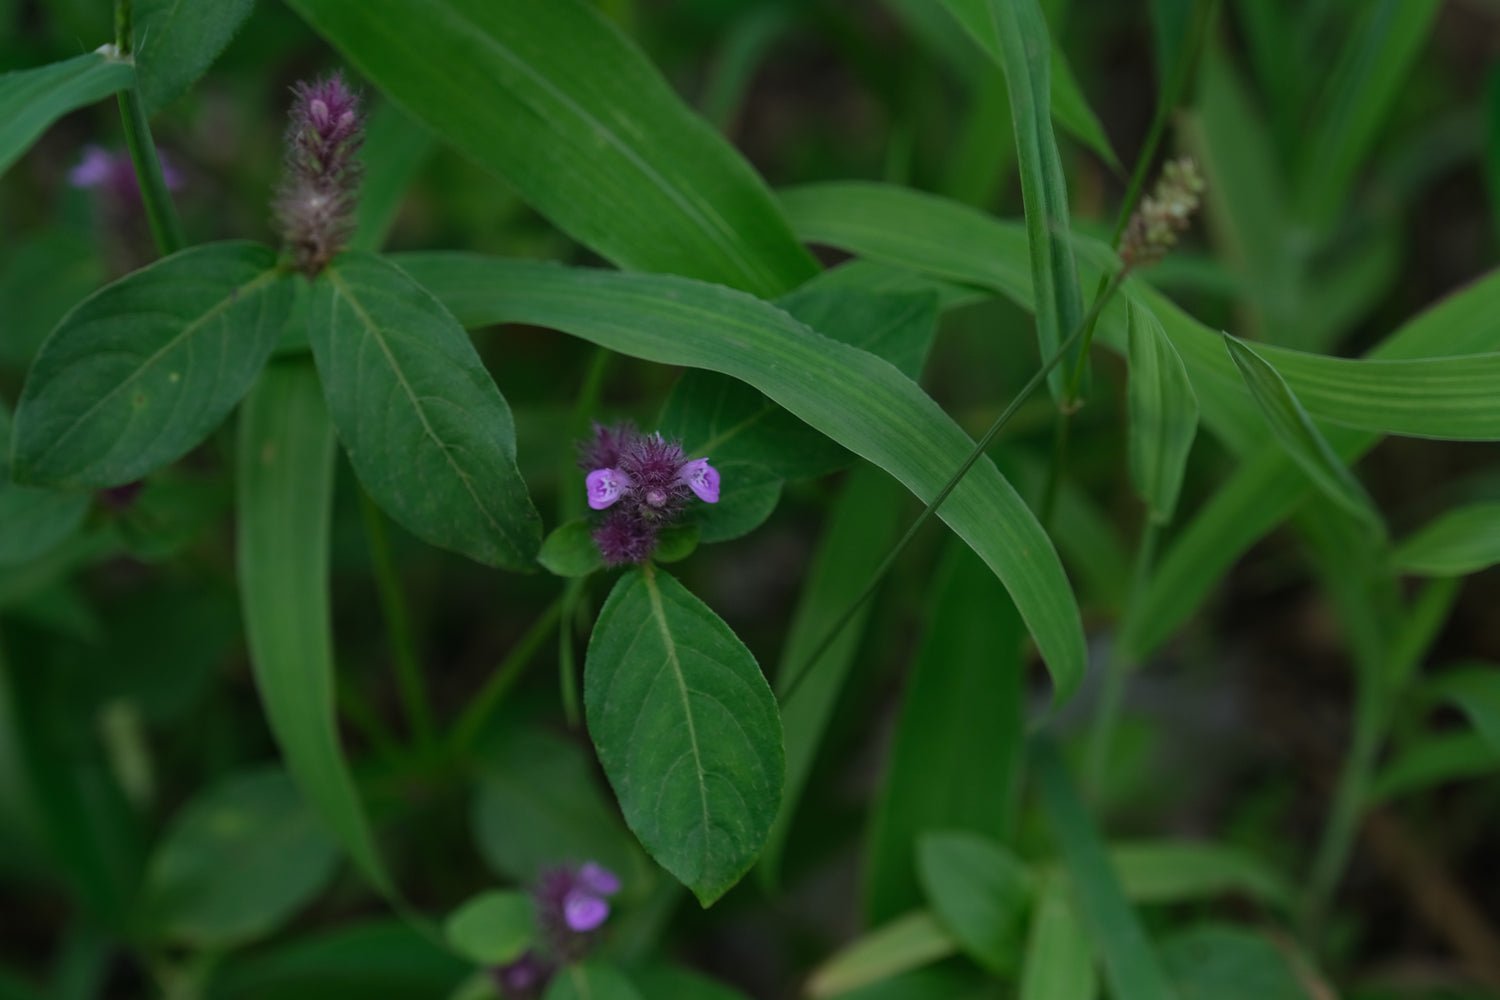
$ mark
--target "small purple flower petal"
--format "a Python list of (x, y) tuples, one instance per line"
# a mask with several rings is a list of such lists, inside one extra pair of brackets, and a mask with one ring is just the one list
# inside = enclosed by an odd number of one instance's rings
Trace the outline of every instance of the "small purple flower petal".
[(590, 472), (586, 478), (586, 484), (589, 506), (595, 510), (602, 510), (611, 506), (624, 494), (630, 491), (631, 483), (630, 478), (618, 470), (610, 468), (603, 468)]
[(68, 174), (69, 183), (78, 188), (88, 188), (100, 186), (110, 179), (113, 168), (113, 157), (101, 147), (96, 145), (85, 146), (83, 158)]
[(700, 499), (708, 503), (717, 503), (720, 495), (720, 474), (708, 462), (705, 457), (687, 462), (682, 468), (680, 478)]
[(577, 874), (578, 884), (585, 889), (601, 896), (611, 896), (621, 889), (621, 880), (615, 873), (591, 860), (583, 864)]
[(608, 917), (610, 910), (609, 904), (603, 899), (588, 892), (581, 887), (568, 893), (564, 900), (564, 917), (568, 927), (576, 932), (582, 933), (591, 931), (600, 926)]

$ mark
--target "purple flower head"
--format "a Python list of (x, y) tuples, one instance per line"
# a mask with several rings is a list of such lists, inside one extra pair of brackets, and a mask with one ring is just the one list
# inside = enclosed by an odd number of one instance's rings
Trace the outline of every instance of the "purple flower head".
[(296, 83), (285, 140), (284, 175), (273, 204), (278, 225), (299, 269), (309, 277), (315, 277), (346, 244), (352, 231), (357, 188), (364, 168), (356, 156), (364, 140), (364, 120), (358, 95), (348, 88), (339, 72), (312, 83)]
[(620, 881), (613, 873), (591, 861), (580, 868), (555, 868), (543, 873), (533, 891), (533, 898), (539, 926), (548, 948), (564, 963), (580, 957), (590, 943), (589, 935), (604, 923), (611, 911), (607, 898), (619, 890)]
[[(130, 155), (124, 150), (112, 153), (97, 145), (85, 146), (82, 160), (68, 172), (69, 183), (76, 188), (94, 190), (116, 210), (138, 211), (144, 202)], [(183, 185), (183, 177), (165, 154), (157, 151), (166, 187), (170, 190), (179, 190)]]
[(580, 446), (580, 466), (587, 471), (586, 484), (589, 506), (595, 510), (611, 510), (592, 534), (607, 565), (642, 562), (655, 551), (659, 531), (679, 516), (694, 495), (706, 503), (719, 502), (720, 474), (703, 458), (687, 460), (680, 441), (664, 439), (659, 433), (643, 434), (627, 422), (609, 428), (595, 424), (593, 438)]
[(541, 996), (556, 969), (534, 951), (528, 950), (519, 958), (509, 964), (492, 968), (490, 973), (502, 996), (508, 1000), (534, 1000)]

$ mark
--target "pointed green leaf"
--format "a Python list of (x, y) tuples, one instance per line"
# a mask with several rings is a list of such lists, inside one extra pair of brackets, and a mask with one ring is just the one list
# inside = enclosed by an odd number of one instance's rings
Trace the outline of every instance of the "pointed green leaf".
[(1500, 665), (1473, 663), (1444, 671), (1428, 684), (1429, 696), (1450, 702), (1464, 712), (1473, 728), (1484, 738), (1495, 753), (1500, 754)]
[(538, 932), (532, 900), (527, 894), (515, 891), (490, 891), (471, 898), (451, 914), (444, 923), (443, 932), (450, 947), (459, 954), (481, 965), (490, 966), (506, 964), (518, 958), (533, 941)]
[(762, 466), (749, 462), (714, 460), (713, 467), (721, 473), (721, 488), (718, 501), (714, 504), (698, 503), (690, 504), (684, 522), (699, 529), (701, 542), (712, 543), (730, 540), (747, 534), (765, 522), (774, 511), (781, 497), (783, 480)]
[(1098, 118), (1089, 104), (1061, 48), (1053, 44), (1051, 53), (1050, 78), (1050, 112), (1057, 124), (1080, 140), (1083, 144), (1096, 153), (1108, 166), (1120, 171), (1121, 165)]
[(1075, 910), (1066, 880), (1053, 878), (1040, 893), (1031, 920), (1019, 992), (1019, 1000), (1096, 1000), (1098, 989), (1093, 948), (1086, 929)]
[(1461, 731), (1422, 736), (1396, 756), (1373, 779), (1368, 790), (1367, 803), (1372, 806), (1428, 790), (1432, 787), (1458, 781), (1486, 777), (1500, 771), (1500, 752), (1484, 737), (1475, 732)]
[(292, 305), (292, 280), (274, 270), (276, 255), (268, 248), (247, 242), (224, 242), (190, 248), (135, 272), (100, 290), (70, 311), (43, 344), (29, 374), (16, 412), (13, 475), (21, 482), (99, 488), (125, 484), (186, 454), (217, 426), (250, 387), (280, 335)]
[(1400, 572), (1431, 576), (1464, 576), (1500, 563), (1500, 501), (1475, 504), (1452, 510), (1431, 522), (1402, 542), (1392, 554), (1392, 567)]
[(1172, 520), (1190, 450), (1198, 427), (1198, 401), (1182, 361), (1155, 316), (1142, 307), (1132, 302), (1129, 309), (1129, 371), (1128, 394), (1129, 429), (1129, 467), (1133, 485), (1157, 524), (1166, 524)]
[(712, 611), (667, 574), (648, 565), (625, 573), (602, 608), (588, 647), (585, 668), (585, 703), (590, 733), (629, 826), (655, 860), (695, 892), (704, 907), (714, 902), (750, 868), (763, 845), (781, 799), (785, 767), (781, 726), (773, 696), (751, 653)]
[(113, 58), (104, 52), (97, 51), (45, 66), (0, 74), (0, 175), (9, 168), (54, 121), (71, 111), (96, 102), (133, 85), (136, 73), (130, 63)]
[(958, 944), (932, 913), (922, 910), (913, 912), (874, 929), (842, 949), (819, 965), (810, 976), (805, 987), (808, 995), (814, 998), (833, 997), (914, 969), (923, 967), (958, 952)]
[(141, 94), (148, 114), (154, 114), (180, 96), (205, 72), (228, 44), (250, 13), (255, 0), (134, 0), (134, 19), (136, 44), (134, 56)]
[(1155, 841), (1115, 845), (1110, 848), (1110, 859), (1126, 896), (1136, 902), (1160, 903), (1178, 902), (1234, 892), (1244, 892), (1272, 905), (1289, 908), (1295, 899), (1291, 888), (1283, 879), (1255, 857), (1226, 844)]
[(1163, 961), (1183, 1000), (1310, 1000), (1314, 995), (1304, 985), (1300, 974), (1289, 962), (1283, 949), (1253, 930), (1225, 924), (1203, 923), (1174, 933), (1163, 941), (1161, 948)]
[[(884, 361), (842, 343), (819, 336), (774, 307), (731, 290), (675, 277), (633, 275), (467, 255), (406, 255), (401, 261), (444, 299), (463, 304), (458, 314), (468, 323), (523, 322), (560, 329), (614, 350), (649, 360), (723, 372), (749, 384), (827, 436), (889, 472), (923, 500), (933, 498), (972, 450), (972, 440), (916, 385)], [(1084, 667), (1083, 635), (1076, 602), (1052, 544), (1032, 514), (988, 459), (981, 459), (956, 487), (937, 514), (975, 549), (1005, 585), (1036, 641), (1062, 701), (1073, 691)]]
[(1031, 872), (1011, 851), (987, 837), (965, 831), (944, 831), (925, 834), (918, 843), (918, 866), (925, 893), (933, 910), (971, 958), (998, 976), (1009, 977), (1020, 967), (1027, 915), (1031, 909), (1035, 887)]
[(291, 0), (290, 5), (396, 103), (477, 162), (492, 169), (564, 232), (622, 268), (683, 274), (729, 285), (769, 297), (784, 293), (817, 271), (815, 262), (792, 238), (760, 178), (723, 137), (687, 107), (635, 45), (591, 6), (578, 0)]
[(530, 569), (540, 544), (541, 524), (516, 465), (514, 423), (509, 409), (462, 328), (436, 299), (393, 265), (374, 255), (354, 250), (340, 257), (316, 285), (309, 321), (309, 337), (335, 427), (357, 475), (369, 494), (397, 521), (420, 538), (490, 565), (519, 570)]

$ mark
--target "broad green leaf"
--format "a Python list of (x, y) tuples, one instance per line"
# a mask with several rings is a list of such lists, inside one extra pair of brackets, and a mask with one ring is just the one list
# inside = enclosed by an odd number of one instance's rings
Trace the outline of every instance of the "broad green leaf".
[(303, 359), (269, 364), (246, 401), (240, 419), (236, 476), (238, 527), (237, 548), (239, 581), (250, 660), (269, 726), (293, 779), (365, 876), (387, 895), (394, 890), (379, 858), (340, 739), (335, 713), (328, 558), (334, 470), (334, 439), (313, 365)]
[[(408, 255), (402, 261), (442, 298), (462, 301), (458, 314), (468, 323), (523, 322), (559, 329), (614, 350), (653, 361), (715, 370), (745, 381), (821, 432), (890, 473), (925, 501), (936, 495), (972, 449), (972, 441), (930, 398), (889, 364), (843, 343), (820, 337), (775, 308), (731, 290), (674, 277), (632, 275), (466, 255)], [(1026, 506), (988, 460), (978, 461), (937, 513), (976, 550), (1006, 586), (1036, 642), (1053, 678), (1057, 700), (1066, 699), (1082, 675), (1085, 650), (1077, 607), (1052, 545)]]
[(183, 94), (209, 67), (228, 44), (250, 13), (255, 0), (134, 0), (134, 15), (136, 46), (134, 55), (139, 89), (148, 114), (154, 114)]
[(86, 493), (68, 493), (18, 486), (10, 480), (9, 446), (12, 427), (7, 407), (0, 400), (0, 566), (16, 566), (30, 562), (48, 552), (74, 533), (82, 523), (92, 498)]
[(599, 784), (589, 755), (575, 742), (537, 728), (509, 727), (477, 752), (479, 780), (471, 820), (474, 841), (487, 864), (498, 875), (520, 882), (532, 882), (549, 868), (595, 862), (619, 875), (627, 891), (644, 877), (645, 863)]
[(644, 1000), (624, 974), (613, 966), (600, 959), (591, 959), (578, 964), (567, 965), (559, 969), (544, 996), (544, 1000)]
[(712, 611), (667, 574), (647, 564), (622, 576), (601, 611), (587, 650), (584, 689), (589, 731), (629, 826), (655, 860), (695, 892), (704, 907), (715, 901), (749, 869), (762, 848), (781, 799), (785, 768), (781, 724), (771, 692), (751, 653)]
[[(1084, 310), (1070, 232), (1067, 190), (1051, 122), (1051, 45), (1046, 23), (1037, 0), (942, 0), (1004, 70), (1009, 91), (1025, 212), (1031, 277), (1035, 295), (1038, 338), (1044, 359), (1056, 353), (1062, 340), (1082, 321)], [(1085, 363), (1079, 344), (1071, 348), (1067, 360), (1049, 375), (1048, 383), (1055, 399), (1064, 398), (1069, 373)]]
[(104, 51), (97, 51), (41, 67), (0, 74), (0, 175), (10, 167), (54, 121), (71, 111), (96, 102), (133, 85), (135, 73), (130, 63), (112, 57)]
[(1379, 532), (1383, 532), (1383, 522), (1370, 497), (1318, 429), (1277, 370), (1243, 342), (1226, 334), (1224, 340), (1227, 349), (1261, 411), (1272, 434), (1312, 482), (1330, 499), (1347, 512)]
[(671, 998), (675, 1000), (746, 1000), (743, 993), (691, 970), (675, 966), (651, 965), (643, 969), (632, 969), (630, 979), (644, 998)]
[(1075, 891), (1079, 911), (1103, 962), (1112, 997), (1118, 1000), (1171, 1000), (1176, 997), (1155, 951), (1124, 894), (1099, 834), (1075, 791), (1058, 751), (1051, 743), (1041, 739), (1034, 744), (1035, 771), (1043, 807), (1059, 845), (1063, 861)]
[(232, 956), (214, 970), (205, 993), (208, 1000), (402, 1000), (445, 996), (473, 967), (440, 946), (436, 939), (422, 934), (405, 922), (390, 920), (351, 925), (307, 934), (267, 952)]
[(454, 951), (477, 964), (487, 966), (502, 965), (517, 959), (532, 942), (538, 932), (534, 908), (530, 897), (524, 893), (513, 891), (490, 891), (471, 898), (451, 914), (444, 923), (444, 938)]
[(403, 200), (411, 183), (435, 146), (433, 135), (394, 104), (382, 101), (370, 114), (361, 153), (365, 168), (360, 184), (355, 214), (356, 228), (349, 245), (354, 249), (379, 251), (397, 218)]
[(288, 315), (292, 296), (291, 279), (275, 270), (276, 256), (269, 248), (245, 242), (224, 242), (190, 248), (135, 272), (100, 290), (72, 310), (43, 344), (31, 368), (15, 416), (14, 469), (16, 480), (31, 484), (101, 488), (125, 484), (186, 454), (219, 424), (249, 388), (275, 344)]
[[(872, 821), (865, 862), (865, 909), (867, 921), (878, 924), (916, 905), (923, 899), (916, 866), (922, 832), (935, 829), (967, 830), (1004, 843), (1012, 836), (1021, 779), (1024, 730), (1024, 675), (1020, 621), (1002, 588), (971, 550), (954, 543), (932, 581), (926, 629), (911, 668)], [(973, 794), (953, 796), (953, 787), (971, 788)]]
[(1474, 504), (1452, 510), (1428, 524), (1398, 545), (1392, 554), (1391, 565), (1396, 571), (1427, 576), (1464, 576), (1500, 563), (1500, 501)]
[(1428, 684), (1428, 694), (1432, 697), (1450, 702), (1464, 712), (1473, 728), (1484, 738), (1495, 753), (1500, 754), (1500, 666), (1484, 663), (1471, 663), (1443, 671)]
[(784, 293), (816, 272), (816, 263), (792, 238), (761, 180), (724, 138), (684, 105), (638, 48), (582, 0), (291, 0), (290, 5), (392, 100), (475, 161), (493, 170), (562, 231), (622, 268), (680, 274), (714, 281), (768, 297)]
[(548, 571), (561, 577), (581, 577), (602, 569), (604, 564), (597, 545), (591, 536), (592, 526), (586, 518), (578, 518), (565, 523), (547, 535), (541, 546), (537, 560)]
[(1094, 962), (1094, 952), (1085, 927), (1076, 912), (1065, 879), (1051, 879), (1039, 894), (1031, 920), (1019, 992), (1019, 1000), (1094, 1000), (1099, 994)]
[(7, 234), (8, 253), (0, 270), (0, 316), (7, 317), (0, 331), (0, 362), (22, 370), (29, 365), (41, 344), (70, 308), (105, 283), (105, 269), (98, 253), (98, 240), (86, 231), (50, 227), (28, 235)]
[(1457, 732), (1422, 736), (1391, 760), (1371, 781), (1367, 795), (1367, 802), (1370, 807), (1424, 791), (1439, 785), (1490, 776), (1500, 771), (1500, 755), (1488, 740), (1476, 732)]
[(1376, 139), (1389, 109), (1407, 82), (1407, 76), (1422, 49), (1441, 5), (1440, 0), (1377, 0), (1364, 6), (1362, 24), (1345, 36), (1345, 43), (1303, 136), (1308, 140), (1300, 146), (1298, 202), (1302, 217), (1322, 231), (1333, 225), (1346, 205), (1356, 177)]
[(1164, 940), (1161, 946), (1162, 961), (1177, 988), (1179, 1000), (1311, 1000), (1312, 995), (1305, 988), (1283, 951), (1260, 934), (1248, 929), (1225, 924), (1204, 923), (1176, 932)]
[(420, 538), (489, 565), (518, 570), (530, 568), (540, 546), (541, 524), (516, 465), (514, 424), (511, 413), (464, 331), (441, 304), (394, 265), (366, 252), (346, 252), (317, 282), (309, 320), (309, 336), (331, 416), (353, 468), (367, 491), (394, 519)]
[(799, 288), (798, 292), (830, 291), (851, 289), (879, 294), (899, 295), (914, 294), (935, 294), (939, 314), (961, 306), (983, 301), (991, 297), (989, 293), (975, 286), (958, 284), (919, 274), (907, 269), (855, 258), (824, 271)]
[(1294, 900), (1293, 890), (1283, 879), (1256, 858), (1228, 845), (1164, 841), (1121, 844), (1110, 848), (1110, 860), (1127, 898), (1140, 903), (1172, 903), (1204, 898), (1231, 892), (1242, 892), (1277, 907), (1290, 908)]
[(777, 304), (810, 329), (886, 360), (913, 381), (919, 380), (937, 331), (937, 296), (929, 290), (881, 291), (873, 288), (837, 290), (806, 285), (778, 299)]
[(944, 831), (924, 834), (918, 842), (918, 868), (929, 905), (971, 958), (999, 977), (1011, 977), (1020, 966), (1027, 917), (1031, 909), (1035, 887), (1031, 872), (1013, 853), (988, 837), (961, 831)]
[(805, 988), (808, 996), (815, 998), (833, 997), (932, 963), (958, 952), (958, 943), (929, 911), (919, 909), (870, 931), (820, 964), (809, 977)]
[[(898, 483), (874, 467), (861, 463), (846, 479), (828, 517), (827, 526), (814, 555), (788, 629), (776, 675), (776, 690), (781, 700), (787, 767), (785, 788), (779, 813), (760, 861), (761, 873), (769, 884), (775, 882), (797, 810), (826, 729), (860, 645), (873, 603), (865, 603), (816, 661), (810, 661), (844, 613), (860, 595), (897, 536), (898, 520), (905, 495)], [(793, 683), (798, 685), (794, 699), (786, 696)]]
[(262, 936), (287, 920), (322, 890), (334, 873), (338, 847), (308, 811), (291, 781), (277, 768), (230, 776), (191, 802), (175, 817), (148, 868), (140, 906), (143, 918), (156, 933), (199, 949), (225, 948)]
[(783, 480), (763, 467), (751, 462), (716, 461), (712, 465), (721, 475), (721, 489), (718, 502), (712, 504), (692, 502), (685, 515), (685, 523), (698, 527), (702, 543), (710, 543), (731, 540), (749, 533), (766, 521), (774, 511), (781, 496)]
[(1129, 313), (1128, 445), (1130, 474), (1135, 488), (1156, 524), (1167, 524), (1173, 518), (1190, 449), (1197, 430), (1199, 407), (1184, 366), (1157, 319), (1141, 306), (1131, 302)]

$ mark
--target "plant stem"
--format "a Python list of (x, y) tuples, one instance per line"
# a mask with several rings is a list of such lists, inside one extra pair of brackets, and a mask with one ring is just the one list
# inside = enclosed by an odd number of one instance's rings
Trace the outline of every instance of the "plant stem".
[(1077, 327), (1060, 343), (1057, 351), (1031, 378), (981, 438), (958, 469), (930, 502), (878, 566), (865, 587), (838, 619), (804, 664), (792, 677), (781, 697), (783, 706), (792, 697), (813, 666), (828, 649), (865, 601), (872, 595), (903, 550), (927, 520), (946, 500), (956, 486), (986, 451), (998, 433), (1053, 370), (1096, 318), (1128, 274), (1128, 269), (1122, 269), (1113, 278)]
[[(175, 207), (168, 192), (138, 84), (120, 92), (117, 96), (127, 147), (141, 192), (145, 211), (158, 250), (162, 256), (168, 256), (185, 248), (186, 242)], [(117, 0), (115, 10), (116, 47), (121, 58), (131, 57), (133, 50), (132, 0)]]
[(409, 612), (392, 557), (383, 514), (364, 490), (358, 492), (372, 566), (404, 710), (416, 747), (424, 754), (435, 747), (435, 729), (430, 702), (412, 634)]
[(574, 629), (576, 614), (586, 583), (586, 578), (575, 578), (569, 580), (561, 600), (561, 620), (559, 636), (559, 684), (565, 720), (569, 728), (576, 729), (581, 725), (575, 650), (576, 638)]
[(562, 598), (552, 602), (517, 641), (455, 725), (448, 743), (449, 757), (457, 757), (466, 754), (482, 731), (489, 717), (498, 706), (547, 637), (552, 627), (558, 623), (562, 609)]
[(1332, 808), (1316, 855), (1302, 917), (1303, 932), (1310, 940), (1316, 936), (1353, 849), (1368, 796), (1368, 790), (1383, 738), (1384, 717), (1374, 685), (1362, 680), (1357, 695), (1353, 739), (1338, 780)]

